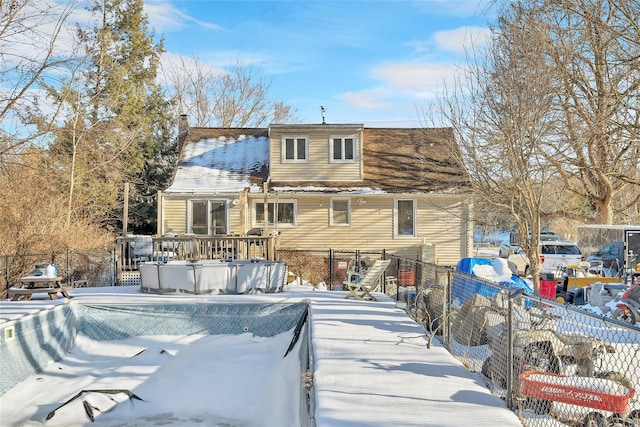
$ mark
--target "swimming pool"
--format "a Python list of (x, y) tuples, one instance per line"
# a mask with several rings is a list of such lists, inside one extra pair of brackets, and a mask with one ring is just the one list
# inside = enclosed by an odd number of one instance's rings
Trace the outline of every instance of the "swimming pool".
[[(305, 322), (309, 304), (298, 302), (277, 303), (271, 302), (224, 303), (203, 301), (182, 303), (82, 304), (73, 302), (59, 306), (3, 324), (3, 332), (0, 344), (0, 362), (4, 368), (0, 383), (0, 398), (26, 379), (32, 380), (34, 375), (51, 369), (52, 362), (62, 360), (76, 349), (77, 343), (113, 343), (114, 347), (140, 337), (174, 336), (176, 342), (194, 339), (196, 343), (183, 346), (171, 344), (183, 349), (184, 355), (202, 348), (195, 361), (205, 359), (214, 347), (197, 347), (207, 344), (207, 337), (247, 336), (254, 341), (274, 340), (281, 347), (270, 352), (277, 353), (277, 358), (270, 361), (263, 356), (264, 363), (278, 363), (289, 353), (288, 363), (294, 363), (295, 371), (292, 377), (297, 383), (297, 389), (291, 389), (298, 406), (295, 411), (301, 425), (307, 425), (309, 415), (308, 404), (305, 396), (308, 391), (301, 374), (307, 371), (309, 366), (308, 334)], [(64, 402), (52, 396), (51, 401), (36, 402), (39, 408), (46, 407), (49, 414)], [(110, 372), (121, 372), (125, 364), (138, 362), (128, 358), (96, 376), (102, 378)], [(234, 384), (216, 384), (213, 380), (211, 397), (215, 388), (230, 387)], [(215, 346), (225, 341), (209, 339), (210, 345)], [(192, 372), (193, 382), (202, 376)], [(80, 414), (83, 421), (87, 421), (85, 414)], [(243, 425), (252, 425), (239, 418)], [(83, 362), (66, 362), (78, 365)], [(157, 425), (152, 422), (141, 425)], [(163, 424), (172, 424), (164, 419)], [(293, 395), (280, 398), (290, 399)]]

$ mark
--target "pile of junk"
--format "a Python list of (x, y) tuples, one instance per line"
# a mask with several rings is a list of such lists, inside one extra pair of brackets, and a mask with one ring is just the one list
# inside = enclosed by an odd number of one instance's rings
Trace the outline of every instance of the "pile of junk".
[[(603, 306), (608, 302), (615, 298), (617, 294), (626, 289), (625, 283), (618, 277), (605, 277), (594, 272), (589, 262), (584, 262), (574, 265), (560, 266), (558, 272), (554, 274), (543, 274), (542, 279), (548, 279), (544, 276), (552, 276), (560, 278), (556, 288), (556, 299), (558, 302), (569, 303), (577, 305), (582, 305), (586, 304), (592, 294), (595, 298), (592, 305)], [(601, 298), (597, 298), (596, 293), (603, 296)]]
[(611, 317), (629, 324), (635, 324), (640, 322), (640, 285), (636, 283), (628, 284), (619, 277), (603, 277), (594, 272), (590, 263), (586, 262), (578, 265), (565, 266), (561, 267), (560, 276), (561, 278), (556, 290), (556, 301), (576, 305), (583, 305), (587, 304), (600, 309), (603, 314), (611, 314)]
[[(582, 407), (584, 425), (602, 426), (611, 425), (640, 426), (640, 409), (630, 410), (629, 401), (635, 397), (635, 391), (631, 382), (623, 373), (606, 369), (607, 364), (600, 361), (603, 356), (615, 357), (616, 349), (610, 344), (566, 327), (557, 327), (564, 321), (553, 307), (544, 304), (526, 305), (523, 298), (517, 298), (520, 291), (510, 292), (501, 292), (492, 297), (487, 297), (477, 294), (468, 299), (453, 316), (451, 333), (457, 345), (474, 347), (483, 355), (482, 374), (489, 379), (495, 393), (510, 396), (520, 408), (537, 414), (556, 416), (561, 404)], [(606, 420), (603, 412), (610, 414)]]

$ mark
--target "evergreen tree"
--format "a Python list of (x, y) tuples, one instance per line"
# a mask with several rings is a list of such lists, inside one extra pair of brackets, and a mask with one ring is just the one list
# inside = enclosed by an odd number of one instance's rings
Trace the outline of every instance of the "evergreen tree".
[[(95, 0), (90, 10), (96, 24), (91, 28), (78, 30), (80, 47), (85, 54), (82, 61), (76, 62), (70, 78), (60, 87), (49, 87), (49, 92), (66, 110), (65, 124), (57, 129), (51, 151), (58, 162), (68, 195), (68, 217), (78, 216), (101, 217), (103, 225), (110, 229), (122, 228), (123, 183), (130, 182), (141, 186), (133, 192), (136, 196), (130, 210), (137, 213), (149, 211), (146, 197), (165, 185), (171, 172), (154, 166), (164, 154), (171, 154), (172, 140), (167, 123), (168, 111), (161, 89), (155, 82), (159, 58), (163, 50), (162, 41), (154, 42), (154, 34), (149, 30), (142, 0)], [(150, 225), (147, 217), (135, 223)], [(149, 169), (156, 170), (151, 175)]]

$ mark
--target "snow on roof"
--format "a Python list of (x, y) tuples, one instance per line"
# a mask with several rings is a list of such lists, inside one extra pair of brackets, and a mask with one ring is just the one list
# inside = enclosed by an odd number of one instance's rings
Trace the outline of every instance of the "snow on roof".
[(236, 138), (221, 136), (217, 138), (206, 138), (186, 144), (179, 162), (173, 182), (166, 192), (180, 192), (201, 191), (205, 189), (211, 189), (217, 192), (238, 192), (249, 186), (251, 191), (257, 191), (262, 190), (254, 177), (268, 164), (269, 152), (269, 139), (265, 136), (253, 136), (241, 135)]
[[(363, 171), (362, 181), (341, 181), (338, 175), (329, 183), (325, 181), (309, 181), (307, 175), (285, 181), (271, 180), (271, 190), (279, 192), (317, 193), (388, 194), (428, 194), (457, 195), (469, 192), (470, 186), (468, 176), (452, 157), (446, 141), (454, 138), (450, 128), (408, 129), (363, 129), (362, 163)], [(269, 128), (214, 128), (194, 127), (183, 135), (180, 159), (173, 182), (166, 193), (236, 193), (248, 187), (251, 192), (262, 192), (262, 184), (269, 175)], [(314, 129), (320, 125), (297, 125), (290, 129)]]
[(375, 194), (386, 194), (386, 192), (381, 190), (367, 187), (355, 187), (347, 188), (343, 187), (319, 186), (276, 186), (278, 185), (272, 187), (272, 191), (277, 192), (297, 192), (320, 193), (339, 193), (366, 194), (370, 195)]

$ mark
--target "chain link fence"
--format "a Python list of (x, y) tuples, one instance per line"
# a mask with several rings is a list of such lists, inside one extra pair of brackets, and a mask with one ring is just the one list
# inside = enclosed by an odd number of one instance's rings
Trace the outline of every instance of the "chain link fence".
[(429, 345), (436, 338), (471, 372), (476, 372), (494, 394), (500, 396), (520, 417), (524, 426), (640, 426), (640, 403), (635, 392), (640, 390), (640, 327), (626, 324), (596, 312), (523, 293), (520, 289), (507, 287), (449, 268), (407, 259), (397, 259), (395, 263), (415, 273), (415, 288), (399, 292), (408, 312), (426, 331)]
[[(342, 289), (348, 270), (362, 272), (372, 265), (377, 260), (386, 258), (386, 251), (337, 250), (333, 249), (325, 250), (301, 250), (277, 249), (276, 260), (287, 263), (292, 278), (299, 277), (301, 281), (316, 285), (323, 282), (329, 290), (338, 290)], [(391, 269), (386, 270), (391, 275)]]

